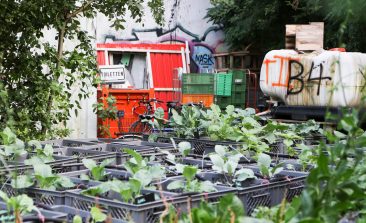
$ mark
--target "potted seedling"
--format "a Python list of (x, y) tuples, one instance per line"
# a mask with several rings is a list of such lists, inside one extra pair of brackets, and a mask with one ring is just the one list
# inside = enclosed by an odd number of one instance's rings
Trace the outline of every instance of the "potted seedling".
[(248, 186), (254, 183), (255, 177), (253, 170), (246, 168), (238, 168), (240, 159), (243, 155), (235, 151), (228, 151), (227, 147), (218, 145), (215, 148), (215, 153), (208, 156), (213, 164), (212, 169), (217, 173), (202, 173), (202, 175), (216, 175), (216, 177), (212, 177), (211, 180), (222, 183), (226, 185), (239, 187), (244, 186)]

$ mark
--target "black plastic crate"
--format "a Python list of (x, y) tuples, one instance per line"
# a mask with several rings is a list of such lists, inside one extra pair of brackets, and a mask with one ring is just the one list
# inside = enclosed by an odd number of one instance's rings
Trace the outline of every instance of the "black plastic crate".
[(214, 148), (217, 145), (229, 146), (235, 148), (242, 147), (243, 143), (231, 141), (214, 141), (206, 139), (187, 139), (172, 137), (171, 138), (167, 137), (158, 137), (157, 140), (158, 143), (172, 143), (172, 138), (176, 144), (180, 143), (181, 142), (187, 142), (191, 143), (192, 149), (192, 154), (201, 155), (206, 155), (215, 151)]
[[(45, 220), (45, 222), (63, 222), (67, 220), (67, 214), (61, 211), (51, 210), (47, 210), (40, 208), (39, 210), (42, 215), (44, 216)], [(22, 217), (22, 219), (24, 223), (35, 222), (41, 222), (41, 219), (39, 219), (38, 214), (36, 211), (32, 211), (31, 213), (24, 214)], [(6, 210), (7, 208), (6, 204), (4, 202), (0, 202), (0, 209), (2, 210)]]
[[(292, 171), (282, 171), (271, 179), (268, 180), (268, 183), (264, 184), (269, 190), (271, 200), (270, 205), (273, 206), (277, 205), (281, 203), (284, 198), (290, 203), (294, 197), (300, 195), (305, 187), (306, 179), (308, 175), (308, 172)], [(252, 169), (255, 173), (259, 174), (259, 168), (252, 166), (246, 166), (246, 168)]]
[[(132, 221), (136, 223), (153, 223), (158, 222), (161, 214), (165, 210), (165, 206), (162, 200), (160, 200), (143, 204), (133, 204), (127, 203), (117, 200), (113, 196), (111, 199), (103, 198), (98, 198), (90, 196), (80, 194), (80, 191), (71, 191), (66, 193), (66, 205), (72, 213), (67, 213), (70, 214), (69, 219), (72, 219), (72, 215), (74, 215), (77, 213), (81, 213), (83, 218), (87, 217), (90, 210), (97, 202), (99, 207), (104, 213), (109, 214), (112, 218), (112, 222), (130, 222)], [(151, 193), (151, 192), (159, 195), (163, 195), (167, 199), (176, 195), (174, 193), (162, 192), (158, 191), (144, 190), (145, 191)], [(180, 203), (186, 202), (186, 198), (178, 198), (174, 201)]]
[(82, 186), (84, 186), (89, 187), (98, 185), (100, 182), (91, 181), (87, 182), (81, 180), (76, 178), (70, 178), (71, 180), (75, 185), (75, 187), (73, 188), (64, 189), (60, 190), (49, 190), (38, 188), (32, 187), (21, 189), (16, 189), (12, 188), (11, 184), (7, 183), (3, 184), (1, 190), (7, 194), (9, 196), (15, 196), (22, 193), (26, 194), (31, 198), (33, 199), (34, 203), (44, 205), (50, 208), (55, 205), (65, 205), (65, 195), (66, 191), (72, 191), (77, 189)]

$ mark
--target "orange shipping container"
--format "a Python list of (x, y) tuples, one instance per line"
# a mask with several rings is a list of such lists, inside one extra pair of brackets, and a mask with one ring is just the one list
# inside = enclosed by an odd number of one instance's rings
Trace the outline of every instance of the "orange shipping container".
[(183, 104), (190, 103), (199, 103), (202, 101), (205, 107), (210, 107), (214, 102), (214, 95), (208, 94), (183, 94), (182, 97), (182, 102)]

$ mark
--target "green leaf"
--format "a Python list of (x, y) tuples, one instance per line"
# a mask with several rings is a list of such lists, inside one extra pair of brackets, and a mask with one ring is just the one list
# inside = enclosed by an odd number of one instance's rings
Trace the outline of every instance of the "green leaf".
[(216, 145), (215, 148), (215, 152), (221, 156), (223, 157), (225, 156), (227, 147), (219, 145)]
[(184, 168), (187, 166), (179, 163), (178, 162), (175, 166), (175, 168), (177, 171), (177, 173), (179, 173), (183, 174)]
[(255, 177), (253, 170), (245, 168), (243, 168), (235, 172), (236, 181), (240, 181), (238, 182), (244, 181), (248, 179), (254, 179)]
[(293, 145), (293, 141), (288, 139), (284, 139), (283, 142), (285, 146), (290, 147)]
[(133, 178), (137, 180), (138, 180), (141, 185), (140, 184), (139, 189), (140, 187), (144, 187), (148, 185), (152, 182), (153, 176), (152, 176), (150, 171), (142, 169), (140, 170), (134, 174)]
[(228, 105), (226, 108), (226, 112), (228, 115), (232, 115), (234, 113), (235, 107), (232, 105)]
[(131, 178), (129, 180), (130, 187), (133, 193), (139, 193), (141, 189), (142, 189), (144, 185), (143, 186), (143, 181), (142, 183), (139, 179)]
[(26, 159), (24, 162), (24, 164), (29, 165), (34, 165), (32, 166), (39, 164), (44, 164), (44, 161), (38, 157), (37, 156), (33, 156), (29, 159)]
[(63, 176), (59, 176), (59, 179), (56, 181), (62, 186), (60, 187), (67, 188), (71, 188), (75, 186), (75, 185), (71, 180), (70, 178)]
[(37, 177), (37, 175), (43, 177), (41, 178), (53, 177), (54, 175), (52, 173), (52, 169), (49, 165), (43, 164), (35, 164), (34, 166), (33, 164), (34, 172), (34, 173)]
[(183, 175), (186, 179), (188, 181), (192, 181), (194, 178), (197, 172), (198, 168), (194, 166), (185, 166), (183, 171)]
[(113, 158), (109, 158), (111, 159), (106, 159), (101, 162), (99, 166), (102, 167), (104, 167), (114, 162), (116, 160)]
[(138, 165), (141, 164), (142, 160), (143, 162), (143, 157), (138, 153), (131, 149), (126, 149), (128, 148), (124, 149), (124, 153), (125, 152), (132, 156), (134, 158), (130, 160), (132, 161), (130, 162), (134, 162), (133, 163)]
[(189, 153), (191, 149), (191, 144), (188, 142), (180, 142), (178, 145), (178, 149), (180, 153), (184, 156), (187, 156)]
[(90, 212), (92, 219), (96, 222), (103, 222), (107, 219), (107, 215), (103, 213), (102, 212), (99, 208), (95, 207), (92, 207)]
[(179, 125), (183, 125), (183, 117), (179, 115), (177, 111), (173, 109), (172, 112), (173, 115), (172, 116), (173, 121), (177, 124)]
[(73, 218), (73, 223), (83, 223), (82, 220), (82, 219), (79, 215), (75, 215)]
[(35, 151), (37, 149), (42, 149), (42, 147), (41, 143), (37, 140), (32, 140), (28, 142), (28, 146), (33, 147), (34, 147)]
[(7, 194), (0, 190), (0, 197), (3, 201), (7, 203), (9, 199), (9, 196), (8, 198)]
[(159, 165), (154, 165), (149, 168), (149, 176), (153, 179), (163, 179), (161, 178), (165, 177), (165, 169), (163, 168)]
[(231, 160), (228, 160), (224, 165), (224, 171), (230, 175), (231, 176), (235, 171), (238, 165), (238, 162), (235, 162)]
[(271, 163), (271, 157), (269, 155), (262, 153), (258, 155), (258, 164), (263, 166), (267, 168), (269, 168)]
[(97, 165), (95, 161), (91, 159), (83, 159), (82, 162), (86, 168), (89, 168), (87, 169), (91, 170), (96, 167), (97, 167)]
[(225, 163), (223, 159), (222, 159), (220, 155), (216, 154), (214, 154), (209, 156), (210, 159), (213, 164), (213, 170), (215, 170), (219, 172), (223, 172), (224, 171), (224, 167)]
[(44, 154), (47, 156), (53, 156), (53, 153), (54, 151), (52, 146), (48, 144), (46, 144), (43, 150)]
[(174, 181), (168, 184), (167, 187), (168, 190), (172, 190), (181, 189), (185, 187), (184, 183), (182, 182), (184, 181), (177, 180), (175, 181)]
[(131, 188), (123, 188), (119, 191), (121, 196), (125, 202), (129, 202), (133, 197), (133, 193)]
[(23, 175), (19, 175), (21, 176), (17, 176), (16, 179), (12, 179), (11, 186), (14, 188), (20, 189), (21, 188), (27, 188), (33, 186), (34, 182), (34, 181), (31, 176)]
[(214, 192), (218, 190), (215, 188), (213, 183), (209, 181), (203, 181), (200, 186), (201, 186), (201, 191), (204, 192)]

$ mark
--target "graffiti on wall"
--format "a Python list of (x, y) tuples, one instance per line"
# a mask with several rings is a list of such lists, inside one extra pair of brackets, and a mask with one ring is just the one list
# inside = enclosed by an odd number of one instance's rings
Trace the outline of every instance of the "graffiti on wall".
[[(271, 59), (266, 58), (263, 63), (265, 67), (265, 83), (274, 87), (283, 87), (287, 88), (287, 95), (291, 95), (298, 94), (302, 92), (306, 84), (310, 82), (314, 83), (315, 82), (317, 86), (317, 95), (320, 95), (320, 90), (321, 84), (323, 80), (332, 80), (331, 76), (324, 76), (324, 65), (325, 61), (321, 61), (321, 62), (315, 65), (314, 60), (311, 64), (309, 71), (305, 72), (305, 68), (303, 63), (301, 63), (300, 59), (296, 57), (292, 57), (276, 55)], [(280, 66), (278, 77), (278, 80), (271, 83), (269, 83), (269, 79), (271, 64), (279, 62)], [(296, 89), (295, 86), (295, 82), (296, 84)]]
[(214, 69), (215, 61), (215, 60), (212, 54), (212, 51), (204, 46), (195, 46), (194, 45), (193, 50), (194, 48), (192, 56), (193, 60), (200, 70), (206, 70), (204, 69), (210, 70)]
[[(121, 39), (117, 39), (113, 36), (108, 35), (104, 38), (109, 38), (114, 41), (123, 42), (130, 42), (151, 43), (151, 34), (153, 34), (157, 37), (154, 43), (183, 43), (188, 42), (190, 50), (191, 62), (191, 72), (204, 72), (215, 68), (215, 64), (214, 53), (221, 52), (226, 50), (224, 44), (223, 40), (218, 40), (213, 43), (207, 43), (207, 37), (211, 34), (221, 30), (221, 28), (216, 26), (209, 27), (201, 36), (190, 31), (184, 27), (178, 24), (169, 30), (165, 30), (161, 28), (145, 29), (133, 29), (131, 34), (132, 38)], [(144, 39), (144, 33), (149, 38)]]

